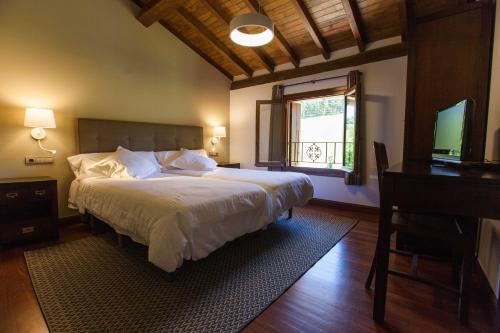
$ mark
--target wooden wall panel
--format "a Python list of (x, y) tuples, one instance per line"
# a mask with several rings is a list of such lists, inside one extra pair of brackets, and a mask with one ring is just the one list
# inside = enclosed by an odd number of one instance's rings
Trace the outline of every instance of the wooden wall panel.
[(476, 102), (472, 140), (472, 155), (475, 160), (483, 160), (488, 104), (489, 76), (491, 52), (492, 23), (494, 12), (491, 3), (480, 6), (474, 5), (466, 6), (469, 10), (430, 20), (418, 21), (410, 26), (409, 37), (409, 57), (404, 155), (406, 160), (430, 160), (432, 152), (435, 112), (439, 109), (449, 106), (465, 98), (473, 98)]

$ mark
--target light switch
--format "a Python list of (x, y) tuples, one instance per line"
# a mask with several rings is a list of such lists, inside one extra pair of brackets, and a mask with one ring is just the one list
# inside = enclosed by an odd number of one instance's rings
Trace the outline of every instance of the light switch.
[(54, 163), (54, 157), (50, 156), (44, 156), (40, 157), (32, 156), (29, 156), (25, 157), (25, 163), (26, 165), (45, 164), (49, 164)]

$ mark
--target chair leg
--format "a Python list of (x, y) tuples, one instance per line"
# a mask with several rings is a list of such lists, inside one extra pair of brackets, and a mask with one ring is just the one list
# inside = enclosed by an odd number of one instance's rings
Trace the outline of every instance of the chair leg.
[(365, 289), (370, 290), (375, 273), (376, 269), (376, 255), (375, 255), (372, 261), (371, 267), (365, 284)]

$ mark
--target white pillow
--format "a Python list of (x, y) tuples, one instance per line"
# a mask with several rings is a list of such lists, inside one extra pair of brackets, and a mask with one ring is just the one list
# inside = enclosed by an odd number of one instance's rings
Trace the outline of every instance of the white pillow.
[(86, 167), (92, 164), (102, 160), (105, 158), (110, 156), (114, 152), (104, 152), (100, 153), (92, 153), (80, 154), (68, 157), (67, 157), (70, 167), (74, 173), (77, 178), (81, 173), (85, 173), (85, 167), (82, 167), (82, 161), (87, 159), (90, 163), (86, 163)]
[(95, 174), (101, 174), (115, 178), (137, 178), (142, 179), (158, 171), (158, 163), (151, 161), (151, 159), (146, 157), (142, 154), (128, 150), (122, 147), (118, 147), (116, 151), (108, 157), (94, 165), (94, 166), (87, 171)]
[(155, 157), (156, 155), (157, 160), (163, 168), (164, 169), (168, 170), (177, 169), (175, 168), (170, 166), (171, 161), (172, 162), (181, 155), (181, 151), (179, 150), (175, 150), (173, 151), (163, 151), (155, 152)]
[[(158, 161), (153, 151), (135, 151), (132, 153), (137, 154), (137, 155), (147, 159), (155, 165), (157, 169), (159, 172), (162, 166)], [(119, 148), (125, 149), (120, 146)]]
[[(79, 177), (81, 175), (87, 175), (94, 172), (102, 173), (102, 171), (92, 170), (94, 171), (89, 171), (89, 169), (99, 162), (115, 153), (113, 152), (104, 152), (100, 153), (90, 153), (74, 155), (67, 158), (71, 168), (75, 175), (75, 177)], [(156, 167), (158, 172), (161, 170), (161, 166), (158, 162), (155, 156), (154, 152), (146, 151), (142, 151), (138, 152), (133, 152), (136, 154), (151, 161)], [(124, 149), (120, 145), (117, 149)]]
[(201, 156), (209, 158), (208, 157), (208, 155), (205, 149), (190, 150), (188, 149), (182, 148), (181, 151), (189, 151), (196, 154)]
[(217, 166), (217, 162), (212, 159), (205, 157), (195, 153), (188, 150), (183, 150), (181, 155), (176, 159), (169, 165), (176, 168), (187, 170), (202, 171), (210, 171), (215, 170), (216, 166)]

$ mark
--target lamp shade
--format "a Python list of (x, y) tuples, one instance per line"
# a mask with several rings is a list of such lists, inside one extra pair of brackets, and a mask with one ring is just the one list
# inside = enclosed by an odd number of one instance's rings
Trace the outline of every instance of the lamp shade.
[(42, 128), (56, 128), (56, 125), (53, 110), (48, 109), (27, 108), (25, 112), (24, 127)]
[(214, 137), (225, 138), (226, 136), (226, 128), (223, 126), (215, 126), (213, 131), (213, 135)]
[[(269, 17), (259, 13), (248, 13), (237, 16), (230, 21), (230, 39), (237, 44), (244, 46), (253, 47), (261, 46), (271, 42), (274, 36), (274, 26)], [(259, 27), (262, 31), (258, 33), (247, 33), (241, 30), (246, 27)]]

